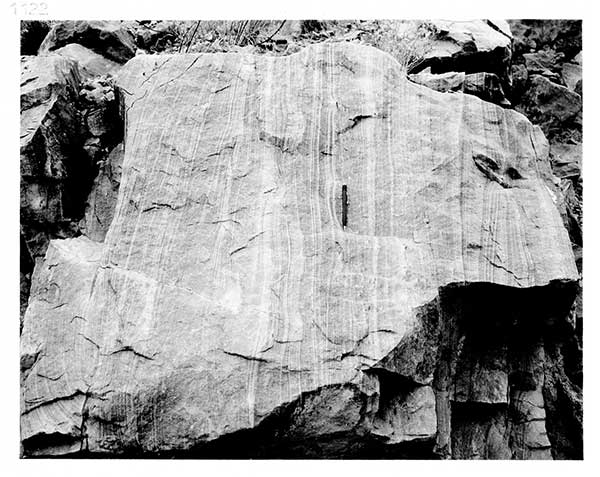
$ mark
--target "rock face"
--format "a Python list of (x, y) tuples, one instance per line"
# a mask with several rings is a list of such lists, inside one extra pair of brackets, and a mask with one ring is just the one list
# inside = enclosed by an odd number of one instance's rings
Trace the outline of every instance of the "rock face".
[[(79, 112), (76, 106), (80, 79), (77, 64), (59, 56), (23, 57), (21, 63), (21, 134), (20, 141), (21, 163), (21, 225), (34, 230), (49, 224), (59, 225), (80, 213), (76, 208), (79, 201), (81, 180), (89, 166), (81, 152), (82, 127)], [(34, 255), (40, 246), (28, 239)]]
[(76, 43), (88, 48), (117, 63), (124, 63), (135, 55), (136, 49), (133, 37), (129, 31), (121, 26), (120, 22), (112, 21), (63, 21), (55, 24), (45, 38), (39, 49), (39, 54), (44, 54), (72, 43)]
[(26, 455), (100, 454), (134, 456), (261, 457), (438, 456), (460, 458), (551, 458), (551, 446), (559, 442), (568, 458), (577, 422), (558, 426), (563, 408), (579, 404), (560, 363), (566, 357), (561, 347), (578, 276), (568, 236), (542, 175), (551, 173), (547, 142), (523, 115), (467, 95), (447, 95), (409, 82), (393, 58), (375, 49), (353, 44), (317, 44), (289, 57), (224, 54), (137, 56), (121, 69), (117, 85), (125, 119), (124, 157), (117, 205), (103, 244), (84, 237), (52, 241), (45, 258), (35, 269), (21, 343), (22, 393), (21, 437)]

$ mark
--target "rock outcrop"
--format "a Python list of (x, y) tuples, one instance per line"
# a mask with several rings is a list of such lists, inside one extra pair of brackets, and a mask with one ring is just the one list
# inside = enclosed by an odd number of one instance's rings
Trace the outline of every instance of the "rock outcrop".
[[(578, 450), (579, 395), (567, 370), (571, 343), (564, 338), (579, 276), (570, 243), (545, 177), (551, 174), (548, 143), (523, 115), (465, 94), (443, 94), (409, 82), (393, 58), (375, 49), (353, 44), (316, 44), (286, 58), (232, 54), (138, 56), (121, 68), (116, 89), (125, 121), (124, 156), (116, 209), (103, 243), (82, 237), (51, 241), (44, 260), (35, 268), (21, 342), (22, 395), (21, 436), (26, 455), (84, 455), (232, 457), (366, 457), (541, 458), (572, 457)], [(506, 68), (506, 33), (483, 23), (497, 34), (499, 46), (476, 47), (489, 56), (495, 74)]]

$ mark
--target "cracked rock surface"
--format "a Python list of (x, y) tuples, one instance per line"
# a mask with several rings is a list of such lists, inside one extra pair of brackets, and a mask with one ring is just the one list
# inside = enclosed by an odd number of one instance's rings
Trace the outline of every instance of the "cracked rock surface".
[[(299, 457), (544, 458), (576, 456), (580, 402), (566, 365), (572, 352), (564, 332), (579, 276), (568, 236), (545, 178), (550, 172), (549, 148), (540, 131), (521, 114), (469, 95), (447, 95), (410, 82), (394, 59), (374, 48), (347, 43), (322, 43), (286, 57), (225, 54), (139, 55), (120, 69), (115, 89), (124, 118), (124, 148), (113, 150), (106, 163), (113, 174), (122, 159), (118, 197), (112, 218), (100, 219), (99, 238), (79, 237), (52, 241), (44, 259), (35, 267), (21, 341), (22, 397), (21, 434), (25, 455), (100, 455), (184, 457)], [(97, 183), (96, 193), (115, 194), (112, 183)], [(88, 210), (102, 210), (102, 198), (88, 199)]]

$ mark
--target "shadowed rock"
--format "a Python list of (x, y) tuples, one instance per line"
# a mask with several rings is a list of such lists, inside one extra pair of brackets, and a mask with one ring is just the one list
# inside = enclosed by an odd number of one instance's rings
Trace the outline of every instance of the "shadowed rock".
[(45, 54), (72, 43), (76, 43), (88, 48), (116, 63), (124, 63), (135, 55), (136, 48), (132, 34), (117, 21), (69, 21), (56, 22), (40, 46), (39, 54)]
[(417, 74), (409, 76), (410, 80), (416, 83), (433, 89), (440, 92), (461, 92), (474, 95), (485, 101), (489, 101), (504, 107), (509, 107), (510, 103), (506, 98), (498, 77), (494, 74), (490, 73), (481, 73), (467, 74), (460, 72), (450, 72), (436, 75), (426, 71)]
[(430, 50), (425, 54), (415, 73), (429, 67), (434, 74), (456, 71), (468, 73), (487, 72), (497, 74), (505, 88), (509, 85), (509, 71), (511, 54), (512, 36), (508, 24), (503, 21), (480, 20), (470, 21), (447, 21), (437, 20), (430, 23), (436, 30)]

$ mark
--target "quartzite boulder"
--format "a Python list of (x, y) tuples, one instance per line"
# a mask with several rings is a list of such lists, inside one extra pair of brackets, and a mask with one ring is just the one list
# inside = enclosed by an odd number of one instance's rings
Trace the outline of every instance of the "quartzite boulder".
[(542, 50), (537, 52), (524, 54), (523, 55), (524, 62), (529, 74), (534, 75), (539, 74), (553, 81), (557, 82), (560, 77), (560, 64), (564, 58), (564, 54), (558, 54), (551, 50)]
[(136, 52), (136, 47), (132, 34), (117, 21), (69, 21), (55, 23), (39, 48), (39, 54), (45, 54), (72, 43), (76, 43), (88, 48), (105, 57), (117, 63), (124, 63), (134, 56)]
[(477, 20), (473, 21), (446, 21), (439, 20), (430, 22), (435, 31), (429, 51), (425, 53), (423, 60), (419, 64), (417, 72), (431, 66), (431, 73), (443, 73), (451, 71), (460, 71), (468, 73), (486, 72), (496, 74), (501, 80), (504, 87), (508, 86), (512, 43), (512, 36), (507, 23), (503, 21)]
[(74, 61), (78, 64), (80, 73), (83, 79), (93, 78), (97, 76), (112, 75), (116, 73), (121, 66), (119, 63), (108, 59), (101, 55), (77, 43), (71, 43), (54, 51), (54, 53), (65, 57)]
[(539, 125), (550, 138), (564, 134), (568, 129), (573, 128), (581, 131), (581, 121), (582, 101), (580, 95), (563, 86), (559, 85), (540, 75), (534, 75), (530, 78), (529, 87), (522, 99), (522, 103), (519, 107), (531, 121)]
[(484, 100), (498, 104), (504, 107), (509, 107), (510, 103), (506, 98), (498, 76), (492, 73), (480, 73), (466, 74), (462, 72), (451, 72), (439, 74), (431, 74), (428, 69), (418, 74), (409, 75), (410, 80), (416, 83), (433, 89), (440, 92), (460, 92), (476, 96)]
[(181, 33), (187, 33), (183, 39), (189, 40), (190, 32), (178, 32), (178, 22), (170, 21), (127, 21), (122, 24), (131, 31), (135, 39), (136, 44), (145, 51), (162, 51), (168, 46), (176, 41), (182, 40)]
[(582, 144), (554, 144), (551, 146), (552, 162), (552, 166), (553, 172), (557, 177), (564, 178), (578, 179), (581, 175), (582, 149)]
[(581, 96), (582, 92), (582, 76), (583, 74), (581, 65), (576, 63), (564, 63), (562, 66), (561, 75), (564, 82), (567, 87)]
[(397, 62), (379, 50), (354, 44), (324, 42), (287, 57), (222, 54), (138, 56), (121, 70), (118, 81), (125, 115), (124, 161), (116, 211), (103, 244), (84, 238), (51, 241), (45, 260), (36, 267), (22, 337), (22, 440), (26, 455), (80, 453), (138, 456), (317, 456), (406, 455), (407, 445), (424, 457), (443, 456), (549, 458), (544, 406), (544, 331), (567, 316), (578, 276), (566, 230), (539, 171), (549, 170), (548, 155), (532, 125), (520, 114), (467, 95), (447, 95), (409, 82)]

